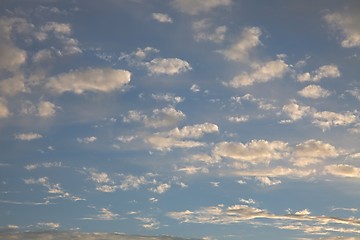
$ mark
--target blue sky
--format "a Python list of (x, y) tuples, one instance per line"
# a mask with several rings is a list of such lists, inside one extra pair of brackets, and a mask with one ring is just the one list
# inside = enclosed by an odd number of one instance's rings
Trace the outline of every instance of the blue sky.
[(138, 0), (72, 1), (40, 0), (18, 1), (4, 0), (0, 7), (0, 238), (29, 239), (118, 239), (172, 239), (185, 238), (211, 240), (234, 239), (355, 240), (360, 234), (360, 125), (359, 111), (360, 93), (360, 5), (358, 1), (291, 1), (277, 0), (265, 1), (208, 0)]

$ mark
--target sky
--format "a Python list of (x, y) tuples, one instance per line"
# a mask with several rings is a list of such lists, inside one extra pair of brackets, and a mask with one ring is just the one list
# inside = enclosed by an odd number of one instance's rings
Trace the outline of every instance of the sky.
[(358, 240), (360, 235), (360, 3), (356, 0), (287, 1), (283, 0), (105, 0), (101, 1), (55, 0), (2, 0), (0, 8), (0, 239), (94, 239), (165, 240), (188, 239), (217, 240)]

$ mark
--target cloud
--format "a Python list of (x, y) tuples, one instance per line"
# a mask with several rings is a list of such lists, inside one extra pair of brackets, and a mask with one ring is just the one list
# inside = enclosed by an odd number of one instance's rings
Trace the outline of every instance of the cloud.
[(175, 147), (178, 148), (191, 148), (195, 147), (204, 146), (205, 144), (201, 142), (194, 141), (182, 140), (183, 139), (191, 138), (196, 139), (203, 137), (206, 133), (216, 133), (219, 131), (217, 125), (210, 123), (205, 123), (201, 124), (197, 124), (184, 127), (180, 129), (179, 128), (175, 128), (167, 132), (162, 132), (151, 135), (146, 138), (146, 142), (156, 149), (162, 151), (168, 151)]
[(142, 222), (143, 223), (142, 227), (146, 229), (155, 230), (153, 229), (158, 229), (160, 224), (156, 219), (147, 217), (137, 217), (136, 219)]
[(239, 115), (235, 116), (228, 116), (227, 119), (231, 122), (241, 123), (242, 122), (247, 122), (249, 119), (250, 118), (249, 115)]
[(269, 110), (276, 109), (276, 108), (269, 100), (261, 98), (257, 98), (252, 95), (248, 93), (241, 97), (237, 96), (231, 97), (231, 100), (236, 102), (237, 103), (242, 104), (244, 100), (245, 101), (246, 101), (256, 104), (259, 109), (265, 110)]
[(54, 22), (47, 22), (42, 28), (43, 31), (46, 32), (54, 32), (55, 34), (59, 34), (70, 35), (71, 33), (71, 28), (70, 24)]
[(260, 176), (256, 177), (256, 180), (259, 181), (260, 184), (264, 186), (271, 186), (281, 184), (281, 181), (280, 180), (272, 179), (268, 178), (270, 177), (263, 176)]
[(339, 12), (329, 13), (324, 16), (325, 21), (329, 24), (331, 28), (337, 31), (339, 31), (342, 36), (341, 46), (345, 48), (360, 47), (360, 18), (358, 12), (354, 11), (355, 12)]
[(43, 137), (41, 134), (35, 133), (23, 133), (21, 134), (15, 134), (15, 139), (19, 140), (28, 141), (39, 139)]
[(35, 170), (40, 167), (48, 168), (55, 167), (62, 167), (62, 163), (60, 162), (43, 162), (45, 163), (32, 164), (26, 165), (24, 168), (29, 171)]
[(243, 73), (233, 78), (229, 83), (225, 83), (225, 85), (235, 88), (245, 87), (246, 86), (250, 86), (256, 83), (268, 82), (268, 81), (279, 78), (282, 78), (283, 76), (287, 71), (289, 66), (283, 60), (279, 59), (277, 60), (269, 61), (264, 64), (260, 65), (254, 65), (253, 68), (254, 66), (253, 72), (247, 73), (248, 72), (243, 72)]
[(200, 87), (196, 84), (193, 84), (190, 89), (191, 91), (195, 93), (200, 91)]
[(265, 140), (253, 140), (245, 144), (238, 142), (221, 142), (215, 145), (213, 152), (214, 155), (219, 158), (229, 158), (238, 161), (248, 162), (253, 164), (264, 163), (268, 163), (273, 160), (278, 160), (282, 158), (287, 155), (288, 148), (287, 143), (280, 141), (275, 141), (269, 142)]
[(167, 94), (152, 94), (152, 98), (158, 101), (163, 101), (168, 102), (174, 104), (176, 104), (184, 101), (186, 99), (184, 98), (179, 96), (175, 96), (174, 94), (165, 93)]
[(156, 187), (154, 188), (152, 188), (149, 190), (155, 193), (162, 194), (169, 190), (171, 187), (171, 185), (166, 183), (161, 183), (163, 184), (160, 184)]
[(360, 168), (353, 166), (345, 164), (333, 164), (335, 165), (330, 165), (325, 167), (325, 171), (330, 174), (341, 177), (352, 178), (360, 178)]
[(312, 139), (311, 139), (304, 142), (297, 145), (296, 145), (294, 153), (294, 157), (293, 161), (295, 166), (303, 167), (307, 166), (311, 164), (319, 163), (322, 159), (330, 158), (334, 158), (340, 155), (341, 154), (341, 150), (336, 149), (335, 147), (330, 144), (320, 141)]
[(335, 65), (323, 65), (316, 70), (311, 73), (311, 74), (308, 72), (300, 74), (297, 75), (297, 81), (301, 82), (305, 82), (309, 81), (318, 82), (322, 79), (325, 78), (337, 78), (341, 76), (341, 74), (337, 66)]
[(241, 62), (248, 61), (249, 56), (249, 52), (257, 46), (261, 44), (260, 40), (261, 32), (260, 28), (256, 27), (246, 27), (242, 32), (240, 39), (234, 44), (227, 49), (223, 50), (219, 50), (218, 52), (223, 54), (226, 59), (234, 61), (239, 61)]
[(173, 21), (169, 15), (168, 14), (160, 13), (153, 13), (152, 15), (153, 19), (157, 20), (158, 22), (165, 23), (173, 23)]
[(1, 97), (0, 98), (0, 118), (6, 118), (10, 116), (11, 114), (7, 106), (7, 103), (5, 99)]
[(37, 223), (37, 225), (39, 228), (52, 229), (56, 229), (60, 227), (60, 224), (59, 223), (51, 222), (39, 222), (41, 223)]
[(56, 93), (61, 94), (65, 92), (72, 92), (76, 94), (81, 94), (88, 91), (91, 92), (104, 92), (104, 93), (122, 89), (126, 84), (130, 82), (131, 73), (125, 70), (116, 70), (108, 68), (89, 68), (84, 70), (77, 70), (51, 77), (49, 81), (46, 85), (46, 87)]
[(118, 219), (120, 215), (112, 212), (107, 208), (102, 208), (97, 211), (100, 213), (92, 217), (87, 217), (81, 219), (85, 220), (90, 220), (105, 221), (109, 221), (116, 220)]
[(38, 105), (38, 114), (40, 117), (47, 118), (54, 116), (56, 112), (56, 105), (48, 101), (40, 101), (40, 103)]
[(201, 0), (173, 0), (172, 5), (181, 12), (192, 15), (196, 15), (200, 13), (201, 12), (206, 12), (211, 10), (214, 8), (221, 6), (230, 6), (232, 2), (232, 0), (209, 0), (205, 1)]
[(24, 78), (23, 74), (17, 74), (13, 76), (4, 80), (1, 80), (0, 83), (0, 91), (5, 95), (13, 96), (17, 94), (18, 93), (22, 93), (27, 92), (27, 90), (24, 83)]
[(355, 88), (351, 90), (346, 91), (349, 93), (358, 100), (360, 101), (360, 89), (359, 88)]
[(97, 137), (93, 136), (89, 136), (91, 137), (77, 138), (77, 141), (80, 143), (87, 143), (85, 144), (95, 142), (97, 139)]
[(13, 31), (16, 27), (21, 25), (28, 26), (26, 20), (21, 18), (12, 18), (2, 17), (0, 20), (0, 53), (1, 51), (0, 60), (0, 71), (4, 71), (2, 70), (13, 72), (17, 71), (19, 67), (25, 63), (27, 56), (26, 51), (22, 50), (15, 46), (14, 42), (12, 40), (11, 35)]
[(290, 168), (283, 167), (279, 166), (279, 167), (263, 169), (247, 170), (237, 170), (232, 172), (233, 175), (245, 177), (256, 177), (254, 178), (261, 177), (272, 177), (270, 178), (279, 177), (283, 177), (287, 176), (288, 177), (301, 178), (310, 176), (312, 174), (316, 173), (316, 170), (305, 170)]
[(324, 131), (332, 127), (333, 126), (345, 126), (356, 122), (358, 118), (355, 114), (351, 112), (339, 113), (327, 111), (324, 111), (320, 112), (314, 112), (312, 116), (314, 120), (313, 119), (313, 124), (314, 124), (319, 127)]
[(215, 28), (211, 33), (209, 29), (213, 26), (212, 25), (209, 19), (202, 19), (202, 20), (194, 22), (192, 25), (192, 29), (193, 29), (195, 33), (194, 37), (196, 41), (209, 41), (217, 43), (219, 43), (223, 41), (225, 37), (225, 33), (227, 32), (227, 27), (225, 26), (219, 26)]
[(325, 89), (324, 89), (317, 85), (310, 85), (306, 87), (299, 91), (298, 92), (299, 95), (306, 98), (318, 99), (319, 98), (325, 98), (331, 95), (331, 92)]
[(289, 103), (283, 106), (282, 111), (290, 117), (291, 121), (296, 121), (300, 119), (301, 119), (312, 111), (312, 110), (309, 106), (299, 105), (295, 99), (291, 99)]
[(161, 74), (170, 75), (175, 75), (179, 74), (183, 72), (186, 72), (192, 69), (190, 65), (187, 61), (177, 58), (155, 58), (149, 62), (145, 63), (145, 65), (150, 73), (153, 74), (157, 75)]
[(139, 189), (141, 185), (144, 185), (148, 183), (144, 176), (123, 175), (122, 175), (121, 175), (123, 179), (122, 180), (120, 186), (119, 184), (120, 189), (125, 190), (123, 191), (134, 189)]
[(155, 109), (154, 108), (153, 113), (150, 117), (146, 116), (140, 116), (142, 119), (146, 127), (159, 128), (163, 127), (167, 127), (175, 125), (179, 122), (185, 119), (186, 115), (183, 112), (172, 107), (165, 107), (167, 108), (159, 109)]

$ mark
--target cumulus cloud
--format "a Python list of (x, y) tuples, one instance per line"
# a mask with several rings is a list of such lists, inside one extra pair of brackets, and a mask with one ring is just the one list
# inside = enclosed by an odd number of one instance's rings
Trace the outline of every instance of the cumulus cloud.
[(204, 134), (209, 133), (215, 133), (219, 132), (219, 127), (215, 124), (209, 123), (205, 122), (207, 123), (185, 126), (181, 129), (177, 128), (171, 130), (167, 133), (164, 135), (175, 138), (194, 138), (196, 139), (204, 136)]
[(252, 66), (254, 67), (254, 71), (249, 73), (245, 72), (233, 78), (229, 83), (225, 83), (225, 85), (235, 88), (238, 88), (246, 86), (250, 86), (256, 83), (268, 82), (268, 81), (279, 78), (282, 78), (287, 71), (289, 66), (283, 60), (279, 59), (277, 60), (270, 61), (260, 65), (256, 65)]
[(348, 125), (356, 122), (358, 118), (356, 114), (352, 112), (339, 113), (327, 111), (323, 111), (321, 112), (317, 112), (313, 113), (312, 118), (313, 116), (313, 124), (314, 124), (319, 127), (324, 131), (334, 126), (346, 126)]
[(194, 37), (196, 41), (209, 41), (217, 43), (219, 43), (223, 41), (225, 37), (225, 33), (227, 32), (227, 27), (225, 26), (219, 26), (214, 29), (215, 30), (209, 30), (213, 27), (209, 19), (203, 19), (195, 22), (192, 24), (192, 28), (195, 33)]
[(249, 115), (239, 115), (235, 116), (228, 116), (227, 119), (231, 122), (241, 123), (242, 122), (247, 122), (249, 119), (250, 118)]
[(276, 179), (272, 179), (266, 176), (259, 176), (257, 177), (256, 178), (256, 179), (261, 185), (266, 186), (271, 186), (281, 184), (281, 181)]
[(196, 15), (200, 13), (201, 12), (206, 12), (211, 10), (214, 8), (221, 6), (230, 6), (232, 2), (232, 0), (209, 0), (205, 1), (201, 0), (173, 0), (172, 5), (181, 12), (192, 15)]
[(191, 91), (195, 93), (200, 91), (200, 87), (196, 84), (193, 84), (190, 88)]
[(331, 92), (317, 85), (309, 85), (302, 89), (303, 90), (298, 91), (298, 94), (303, 97), (308, 98), (316, 99), (321, 98), (325, 98), (331, 95)]
[(5, 99), (1, 97), (0, 98), (0, 118), (6, 118), (10, 116), (11, 114), (7, 106), (7, 103)]
[(169, 190), (171, 187), (171, 185), (167, 183), (164, 183), (160, 184), (154, 188), (152, 188), (149, 190), (155, 193), (162, 194)]
[(46, 85), (46, 87), (56, 93), (61, 94), (65, 92), (72, 92), (76, 94), (81, 94), (88, 91), (91, 92), (109, 92), (117, 90), (121, 90), (126, 84), (130, 82), (131, 73), (125, 70), (118, 70), (106, 68), (88, 68), (90, 69), (72, 71), (68, 73), (64, 73), (50, 78), (49, 82)]
[(13, 96), (14, 95), (21, 92), (27, 92), (24, 81), (24, 77), (23, 74), (17, 74), (13, 76), (4, 80), (1, 80), (0, 83), (0, 91), (5, 95)]
[(256, 104), (259, 109), (265, 110), (269, 110), (276, 109), (276, 108), (270, 100), (261, 98), (257, 98), (253, 96), (254, 95), (248, 93), (243, 96), (235, 96), (231, 97), (231, 100), (237, 102), (235, 103), (243, 104), (244, 101), (250, 102)]
[(60, 227), (60, 224), (59, 223), (51, 222), (39, 222), (41, 223), (37, 223), (37, 226), (40, 228), (52, 229), (56, 229)]
[(229, 158), (237, 161), (241, 161), (248, 162), (253, 164), (264, 163), (268, 163), (273, 160), (278, 160), (282, 158), (287, 155), (288, 148), (287, 143), (280, 141), (274, 141), (270, 142), (265, 140), (253, 140), (245, 144), (238, 142), (221, 142), (215, 145), (213, 152), (214, 155), (219, 158)]
[(119, 185), (120, 189), (125, 191), (128, 190), (135, 189), (139, 189), (141, 185), (147, 184), (148, 182), (145, 178), (144, 176), (125, 175), (121, 174), (122, 180), (121, 179), (121, 184)]
[(48, 101), (40, 101), (40, 103), (38, 105), (38, 115), (41, 117), (48, 118), (54, 116), (56, 112), (56, 105)]
[(96, 215), (95, 216), (82, 218), (84, 220), (91, 220), (104, 221), (108, 221), (117, 220), (118, 219), (120, 215), (116, 213), (111, 212), (108, 208), (101, 208), (97, 211), (100, 212)]
[(360, 101), (360, 89), (359, 88), (355, 88), (351, 90), (346, 91), (349, 93), (358, 100)]
[(155, 109), (153, 110), (153, 114), (150, 116), (141, 116), (142, 119), (146, 127), (159, 128), (163, 127), (167, 127), (175, 125), (179, 122), (185, 119), (186, 115), (183, 112), (172, 107), (165, 107), (167, 108), (159, 109)]
[(240, 39), (235, 43), (227, 49), (223, 50), (220, 50), (219, 53), (222, 53), (225, 57), (226, 59), (234, 61), (239, 61), (241, 62), (248, 61), (249, 56), (249, 52), (257, 46), (261, 44), (260, 40), (261, 32), (260, 28), (256, 27), (246, 27), (242, 32)]
[(176, 104), (184, 101), (185, 100), (184, 98), (179, 96), (175, 96), (174, 94), (167, 93), (165, 94), (152, 94), (152, 98), (158, 101), (163, 101), (168, 102), (174, 104)]
[(297, 76), (297, 81), (301, 82), (305, 82), (309, 81), (318, 82), (322, 79), (325, 78), (337, 78), (341, 76), (341, 74), (337, 66), (332, 64), (333, 65), (324, 65), (320, 67), (316, 70), (311, 73), (308, 72), (299, 74)]
[(339, 31), (342, 36), (341, 46), (345, 48), (360, 47), (360, 19), (359, 15), (357, 11), (352, 12), (348, 11), (350, 12), (339, 12), (329, 13), (324, 16), (325, 21), (331, 26), (334, 30)]
[(153, 19), (157, 20), (158, 22), (165, 23), (173, 23), (173, 21), (169, 15), (168, 14), (160, 13), (153, 13), (152, 15)]
[(294, 157), (293, 161), (295, 166), (303, 167), (307, 166), (311, 164), (319, 163), (322, 159), (333, 158), (338, 156), (341, 154), (341, 150), (336, 149), (335, 147), (330, 144), (320, 141), (312, 139), (311, 139), (304, 142), (297, 145), (296, 145), (294, 153)]
[[(312, 174), (316, 173), (316, 170), (307, 170), (297, 169), (284, 167), (278, 166), (280, 167), (262, 169), (258, 169), (250, 170), (252, 169), (246, 170), (236, 170), (231, 173), (238, 176), (247, 177), (256, 177), (254, 178), (261, 177), (267, 177), (271, 178), (278, 177), (286, 177), (301, 178), (310, 176)], [(276, 181), (278, 180), (273, 180)]]
[(12, 18), (2, 17), (0, 20), (0, 50), (1, 54), (0, 59), (0, 70), (3, 70), (13, 72), (17, 71), (19, 67), (25, 63), (27, 56), (26, 52), (23, 50), (18, 48), (11, 39), (11, 35), (15, 28), (20, 25), (29, 26), (25, 19), (19, 18)]
[(289, 118), (290, 116), (291, 121), (296, 121), (300, 119), (301, 119), (312, 111), (312, 110), (309, 106), (299, 105), (295, 99), (291, 99), (289, 103), (283, 106), (282, 110)]
[(16, 137), (14, 138), (18, 140), (29, 141), (39, 139), (43, 137), (41, 134), (35, 133), (29, 132), (31, 133), (25, 133), (17, 134), (13, 135)]
[(26, 165), (24, 168), (29, 171), (35, 170), (41, 167), (47, 168), (56, 167), (62, 167), (62, 163), (60, 162), (43, 162), (45, 163), (32, 164)]
[(80, 143), (87, 143), (85, 144), (95, 142), (97, 139), (97, 137), (93, 136), (89, 136), (91, 137), (77, 138), (77, 141)]
[(360, 168), (353, 166), (345, 164), (333, 164), (335, 165), (330, 165), (325, 167), (325, 170), (326, 172), (335, 176), (350, 178), (360, 178)]
[(200, 142), (196, 141), (185, 140), (181, 140), (174, 138), (161, 136), (161, 135), (154, 134), (149, 136), (145, 139), (147, 143), (151, 145), (154, 148), (160, 151), (169, 151), (173, 148), (192, 148), (196, 147), (205, 146), (205, 143)]
[(182, 73), (182, 72), (186, 72), (192, 69), (190, 65), (187, 61), (177, 58), (155, 58), (149, 62), (145, 63), (145, 65), (150, 73), (150, 74), (154, 74), (159, 75), (157, 74), (176, 75)]

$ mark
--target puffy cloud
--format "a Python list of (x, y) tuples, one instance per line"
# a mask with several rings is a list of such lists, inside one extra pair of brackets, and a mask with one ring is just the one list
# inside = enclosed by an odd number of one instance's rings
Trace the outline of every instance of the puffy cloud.
[(203, 167), (187, 166), (179, 168), (175, 169), (180, 172), (183, 172), (188, 175), (191, 175), (199, 173), (208, 173), (208, 169)]
[(253, 164), (264, 163), (268, 163), (273, 160), (277, 160), (282, 158), (287, 155), (288, 148), (287, 143), (280, 141), (275, 141), (269, 142), (265, 140), (253, 140), (250, 142), (245, 144), (238, 142), (221, 142), (215, 145), (213, 150), (213, 154), (217, 157), (224, 158), (228, 158), (240, 161), (249, 162)]
[(103, 172), (97, 173), (99, 172), (92, 171), (90, 172), (91, 176), (91, 180), (97, 183), (106, 183), (110, 181), (110, 179), (107, 173)]
[(183, 112), (172, 107), (165, 107), (167, 108), (159, 109), (154, 109), (153, 112), (152, 116), (149, 117), (145, 116), (143, 121), (146, 127), (151, 127), (156, 128), (167, 127), (175, 125), (180, 121), (184, 119), (185, 119), (185, 115)]
[(238, 123), (243, 122), (247, 122), (249, 120), (249, 116), (247, 115), (239, 115), (237, 116), (230, 116), (227, 118), (230, 122), (234, 122)]
[(1, 51), (0, 60), (0, 70), (10, 71), (13, 72), (17, 70), (21, 65), (25, 63), (27, 55), (25, 51), (16, 47), (11, 38), (12, 31), (18, 26), (23, 25), (29, 26), (28, 25), (25, 19), (19, 18), (10, 18), (2, 17), (0, 20), (0, 53)]
[(224, 40), (226, 31), (227, 31), (227, 27), (225, 26), (219, 26), (214, 29), (212, 33), (211, 31), (210, 33), (211, 23), (209, 19), (202, 19), (204, 20), (197, 21), (192, 24), (192, 27), (195, 33), (194, 37), (196, 41), (210, 41), (218, 43), (222, 42)]
[(312, 164), (317, 163), (321, 161), (321, 159), (332, 158), (336, 157), (340, 155), (341, 151), (337, 149), (333, 146), (331, 144), (325, 143), (321, 141), (320, 141), (312, 139), (308, 140), (303, 143), (296, 145), (294, 155), (294, 165), (302, 167)]
[(72, 71), (68, 73), (64, 73), (50, 78), (49, 82), (45, 86), (50, 89), (54, 92), (60, 94), (67, 92), (72, 92), (76, 94), (81, 94), (87, 91), (94, 92), (110, 92), (116, 90), (122, 89), (126, 84), (130, 82), (131, 73), (125, 70), (118, 70), (106, 68), (88, 68), (90, 69)]
[(195, 147), (204, 146), (205, 144), (201, 142), (184, 140), (181, 139), (188, 138), (193, 138), (197, 139), (203, 137), (207, 133), (214, 133), (218, 132), (218, 126), (214, 124), (210, 123), (205, 123), (199, 124), (189, 126), (185, 126), (181, 129), (177, 128), (171, 130), (167, 132), (158, 133), (151, 135), (146, 138), (146, 142), (153, 146), (155, 148), (161, 151), (168, 151), (175, 147), (178, 148), (191, 148)]
[(225, 84), (227, 85), (234, 88), (238, 88), (246, 86), (250, 86), (256, 83), (267, 82), (273, 79), (280, 78), (284, 77), (283, 76), (287, 71), (289, 66), (283, 60), (279, 59), (275, 60), (264, 63), (266, 64), (258, 65), (254, 66), (254, 68), (253, 72), (249, 73), (245, 72), (233, 78), (230, 82)]
[(62, 163), (60, 162), (43, 162), (45, 163), (37, 164), (30, 164), (25, 166), (24, 168), (29, 171), (34, 170), (40, 167), (48, 168), (55, 167), (62, 167)]
[(358, 118), (354, 113), (350, 112), (345, 112), (344, 114), (340, 113), (333, 112), (327, 111), (323, 111), (321, 112), (314, 112), (312, 116), (314, 120), (313, 119), (313, 124), (317, 125), (319, 127), (324, 131), (328, 129), (333, 126), (345, 126), (356, 122)]
[(330, 91), (327, 90), (317, 85), (309, 85), (302, 89), (303, 90), (298, 91), (298, 94), (304, 97), (309, 98), (316, 99), (321, 98), (325, 98), (331, 95)]
[(5, 99), (1, 97), (0, 98), (0, 118), (6, 118), (10, 116), (11, 114), (7, 106), (7, 103)]
[(89, 136), (91, 137), (77, 138), (77, 141), (80, 143), (87, 143), (85, 144), (94, 142), (98, 139), (94, 136)]
[(40, 103), (38, 105), (38, 115), (41, 117), (48, 118), (54, 116), (56, 112), (56, 105), (48, 101), (40, 101)]
[(247, 101), (256, 104), (259, 109), (265, 110), (269, 110), (277, 108), (269, 101), (269, 100), (261, 98), (257, 98), (250, 94), (245, 94), (245, 95), (241, 97), (237, 96), (235, 97), (231, 97), (231, 100), (241, 104), (244, 102), (242, 101)]
[(191, 91), (195, 93), (200, 91), (200, 87), (196, 84), (193, 84), (190, 89)]
[(205, 1), (201, 0), (175, 0), (172, 2), (173, 6), (181, 12), (188, 14), (193, 15), (199, 14), (200, 12), (204, 12), (212, 10), (214, 8), (221, 6), (230, 6), (232, 2), (232, 0), (209, 0)]
[(308, 81), (319, 82), (321, 79), (326, 78), (337, 78), (341, 76), (341, 74), (337, 66), (335, 65), (323, 65), (316, 70), (311, 73), (311, 74), (307, 72), (306, 73), (298, 74), (297, 76), (297, 80), (300, 82), (304, 82)]
[(118, 219), (120, 215), (112, 212), (107, 208), (102, 208), (98, 210), (99, 214), (95, 215), (97, 216), (86, 218), (82, 218), (85, 220), (94, 220), (107, 221), (116, 220)]
[(179, 74), (183, 72), (186, 72), (192, 69), (190, 65), (187, 61), (177, 58), (155, 58), (149, 62), (145, 63), (145, 65), (150, 73), (153, 74), (158, 74), (175, 75)]
[(135, 189), (139, 189), (141, 185), (147, 184), (147, 181), (144, 176), (140, 176), (126, 175), (121, 174), (122, 179), (123, 178), (120, 185), (119, 186), (120, 189), (125, 191), (128, 190)]
[(256, 27), (247, 27), (242, 31), (241, 38), (234, 44), (227, 49), (218, 51), (221, 53), (225, 56), (226, 59), (234, 61), (241, 61), (239, 62), (247, 61), (249, 57), (249, 52), (261, 43), (260, 40), (261, 32), (260, 28)]
[(152, 98), (156, 99), (155, 100), (162, 101), (171, 102), (169, 103), (176, 104), (182, 102), (185, 100), (184, 98), (179, 96), (174, 96), (176, 95), (172, 94), (166, 93), (168, 94), (152, 94)]
[(67, 35), (71, 34), (71, 28), (70, 24), (54, 22), (47, 22), (42, 28), (43, 31), (46, 32), (53, 32), (57, 34), (63, 34)]
[(173, 21), (169, 15), (168, 14), (160, 13), (153, 13), (152, 15), (153, 19), (157, 20), (158, 22), (165, 23), (173, 23)]
[(300, 178), (307, 177), (316, 172), (315, 170), (305, 170), (290, 168), (283, 167), (279, 166), (279, 167), (263, 169), (247, 170), (238, 170), (231, 173), (238, 176), (247, 177), (256, 177), (254, 178), (261, 177), (271, 177), (269, 178), (278, 177), (291, 177)]
[(23, 133), (21, 134), (15, 134), (15, 139), (19, 140), (28, 141), (39, 139), (43, 137), (41, 134), (35, 133)]
[(137, 217), (136, 219), (142, 222), (142, 227), (146, 229), (152, 229), (150, 230), (157, 229), (158, 229), (160, 224), (160, 223), (153, 218), (145, 217)]
[(302, 118), (311, 112), (311, 108), (308, 106), (299, 105), (296, 101), (295, 99), (291, 99), (289, 103), (283, 106), (282, 111), (289, 116), (292, 121), (296, 121)]
[(54, 229), (56, 229), (60, 227), (60, 224), (59, 223), (51, 222), (41, 222), (36, 224), (38, 225), (37, 226), (41, 228)]
[(358, 100), (360, 101), (360, 89), (359, 88), (355, 88), (351, 90), (346, 91), (348, 92), (354, 97)]
[(263, 176), (260, 176), (256, 177), (256, 180), (260, 182), (261, 185), (266, 186), (271, 186), (281, 184), (281, 181), (280, 180), (272, 179), (268, 178), (270, 177)]
[(333, 13), (329, 13), (324, 16), (325, 21), (334, 29), (339, 31), (341, 33), (342, 37), (341, 46), (345, 48), (358, 47), (360, 47), (360, 18), (358, 12), (335, 12)]
[(26, 92), (27, 90), (24, 83), (24, 76), (21, 74), (17, 74), (7, 79), (3, 80), (0, 81), (0, 91), (5, 95), (11, 95), (9, 96), (15, 95), (20, 92)]
[(166, 192), (167, 191), (171, 188), (171, 185), (166, 183), (163, 183), (154, 188), (152, 188), (149, 190), (155, 193), (161, 194)]
[(360, 168), (353, 166), (345, 164), (333, 164), (335, 165), (330, 165), (325, 167), (326, 172), (336, 176), (342, 177), (355, 178), (360, 178)]

